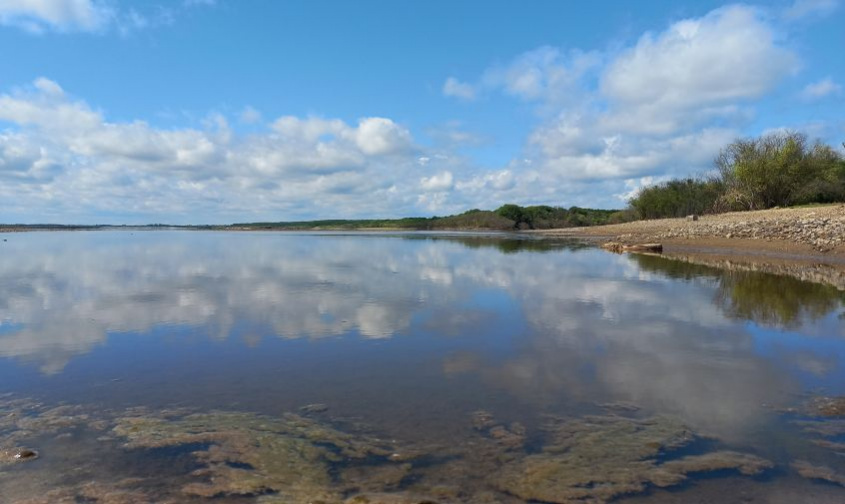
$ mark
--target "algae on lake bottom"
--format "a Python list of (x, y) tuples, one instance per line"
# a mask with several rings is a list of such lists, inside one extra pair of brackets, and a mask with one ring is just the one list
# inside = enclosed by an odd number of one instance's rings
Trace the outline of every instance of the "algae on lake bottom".
[(549, 438), (541, 453), (530, 455), (503, 467), (490, 478), (493, 484), (501, 490), (527, 500), (564, 504), (590, 502), (606, 502), (620, 495), (643, 492), (648, 486), (667, 487), (682, 483), (689, 473), (729, 469), (735, 469), (746, 475), (755, 475), (774, 466), (771, 462), (754, 455), (727, 451), (710, 452), (660, 463), (659, 458), (693, 442), (697, 438), (685, 425), (673, 419), (662, 417), (640, 420), (614, 416), (593, 416), (577, 419), (555, 419), (547, 428)]
[(521, 423), (500, 424), (491, 414), (480, 410), (472, 415), (466, 442), (448, 446), (413, 446), (380, 439), (355, 428), (345, 431), (322, 420), (289, 413), (277, 416), (227, 411), (197, 412), (135, 408), (119, 411), (89, 409), (73, 406), (50, 408), (20, 399), (0, 406), (0, 443), (25, 442), (45, 433), (63, 437), (67, 430), (93, 426), (98, 435), (98, 449), (113, 450), (130, 459), (188, 457), (193, 463), (169, 469), (167, 464), (161, 464), (162, 474), (172, 471), (165, 483), (153, 475), (143, 479), (117, 472), (102, 481), (68, 480), (38, 496), (12, 499), (14, 503), (73, 502), (123, 503), (253, 499), (261, 504), (292, 503), (354, 504), (515, 503), (534, 501), (553, 503), (599, 503), (654, 487), (679, 485), (692, 473), (729, 469), (745, 475), (757, 475), (773, 464), (755, 455), (730, 451), (714, 451), (672, 458), (678, 449), (690, 446), (699, 437), (678, 420), (664, 417), (637, 419), (619, 416), (594, 416), (552, 419), (536, 439), (542, 438), (542, 451), (532, 454), (526, 446), (529, 434)]

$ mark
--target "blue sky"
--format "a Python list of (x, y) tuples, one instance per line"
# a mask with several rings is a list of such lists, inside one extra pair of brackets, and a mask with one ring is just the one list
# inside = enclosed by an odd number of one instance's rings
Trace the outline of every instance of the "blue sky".
[(131, 2), (86, 0), (0, 0), (0, 222), (117, 223), (215, 223), (343, 217), (386, 217), (445, 214), (512, 203), (620, 208), (637, 189), (670, 177), (708, 172), (719, 149), (734, 139), (788, 127), (839, 147), (845, 139), (845, 9), (838, 0), (803, 0), (740, 4), (718, 2), (400, 1), (264, 1), (204, 0)]

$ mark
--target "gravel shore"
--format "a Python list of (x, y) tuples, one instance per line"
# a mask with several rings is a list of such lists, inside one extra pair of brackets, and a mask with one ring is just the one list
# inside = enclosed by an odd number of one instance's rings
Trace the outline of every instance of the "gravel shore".
[(553, 230), (533, 231), (539, 235), (553, 237), (575, 237), (597, 242), (612, 241), (627, 244), (654, 242), (663, 243), (666, 253), (691, 251), (717, 253), (733, 252), (745, 254), (811, 257), (821, 259), (825, 262), (839, 262), (845, 260), (845, 204), (837, 204), (798, 208), (781, 208), (749, 212), (739, 212), (702, 216), (695, 220), (688, 218), (649, 220), (613, 225)]

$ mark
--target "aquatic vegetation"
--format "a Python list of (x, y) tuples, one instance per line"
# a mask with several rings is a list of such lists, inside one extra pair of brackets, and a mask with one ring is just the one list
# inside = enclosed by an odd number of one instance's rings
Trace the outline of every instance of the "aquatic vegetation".
[(507, 427), (496, 422), (492, 414), (484, 410), (480, 410), (473, 413), (471, 421), (474, 429), (482, 433), (494, 441), (502, 447), (509, 450), (514, 450), (522, 448), (525, 442), (527, 432), (525, 427), (520, 422), (513, 422)]
[(837, 455), (845, 456), (845, 443), (833, 442), (834, 441), (816, 439), (811, 442), (816, 445), (825, 448), (829, 449), (837, 453)]
[(649, 485), (665, 487), (681, 484), (689, 473), (729, 469), (735, 469), (745, 475), (757, 475), (774, 464), (754, 455), (725, 451), (686, 456), (680, 459), (661, 463), (659, 457), (694, 442), (696, 437), (685, 425), (673, 419), (662, 417), (640, 420), (614, 416), (594, 416), (577, 419), (555, 419), (547, 428), (549, 439), (541, 453), (530, 455), (504, 466), (491, 477), (491, 482), (499, 489), (523, 499), (562, 504), (578, 502), (605, 502), (624, 494), (643, 492)]
[(843, 435), (845, 435), (845, 420), (802, 420), (793, 422), (796, 425), (800, 427), (806, 432), (820, 435), (826, 437), (833, 437)]
[(831, 418), (832, 417), (845, 417), (845, 397), (826, 397), (823, 396), (810, 399), (802, 408), (802, 412), (810, 416), (823, 417)]
[(423, 497), (405, 493), (374, 493), (370, 494), (363, 494), (352, 497), (344, 501), (344, 504), (438, 504), (438, 502), (427, 497)]
[(845, 486), (845, 475), (838, 473), (831, 468), (826, 466), (816, 466), (805, 460), (797, 460), (791, 464), (791, 467), (797, 471), (799, 475), (805, 478), (823, 480), (828, 482), (837, 484), (841, 486)]
[[(207, 497), (226, 495), (251, 495), (274, 494), (294, 502), (304, 499), (337, 502), (341, 496), (334, 487), (330, 473), (330, 464), (355, 460), (364, 462), (376, 458), (385, 461), (395, 450), (388, 444), (365, 436), (348, 434), (295, 414), (286, 414), (278, 418), (238, 412), (211, 412), (170, 419), (151, 416), (130, 416), (117, 419), (113, 434), (126, 439), (125, 447), (131, 449), (201, 444), (204, 448), (191, 453), (204, 467), (191, 475), (201, 480), (184, 486), (182, 490), (185, 494)], [(396, 475), (385, 478), (389, 470), (375, 471), (373, 478), (382, 482), (381, 487), (395, 485)], [(358, 474), (358, 482), (351, 485), (360, 488), (380, 487)], [(400, 467), (392, 471), (398, 474), (408, 471), (409, 467)], [(354, 473), (346, 472), (345, 476), (352, 481), (356, 480)]]
[(176, 504), (176, 500), (165, 500), (153, 499), (141, 491), (127, 488), (139, 484), (138, 480), (133, 477), (111, 484), (96, 482), (90, 482), (79, 485), (60, 488), (48, 491), (45, 495), (15, 501), (15, 504), (77, 504), (81, 502), (103, 504), (150, 504), (154, 502), (158, 504)]
[[(91, 429), (98, 437), (92, 450), (111, 451), (110, 457), (182, 459), (174, 472), (162, 465), (162, 473), (141, 479), (121, 471), (102, 473), (99, 479), (87, 477), (38, 483), (44, 492), (11, 499), (17, 504), (96, 502), (110, 504), (220, 500), (254, 499), (261, 504), (295, 503), (328, 504), (514, 504), (532, 501), (551, 503), (603, 503), (622, 495), (641, 492), (650, 487), (667, 487), (683, 483), (691, 473), (733, 469), (742, 475), (758, 475), (773, 464), (755, 455), (728, 450), (672, 456), (700, 438), (681, 422), (667, 417), (637, 419), (614, 415), (550, 419), (541, 433), (541, 452), (527, 452), (528, 429), (518, 422), (503, 423), (483, 409), (471, 414), (470, 425), (477, 435), (453, 446), (407, 445), (370, 436), (361, 425), (339, 427), (330, 423), (323, 406), (275, 416), (233, 411), (197, 412), (140, 408), (115, 411), (77, 406), (49, 407), (21, 400), (0, 402), (0, 447), (4, 448), (0, 469), (17, 455), (40, 447), (26, 448), (19, 442), (37, 439), (46, 432), (57, 439), (76, 429)], [(795, 469), (835, 483), (839, 477), (832, 469), (799, 466)]]

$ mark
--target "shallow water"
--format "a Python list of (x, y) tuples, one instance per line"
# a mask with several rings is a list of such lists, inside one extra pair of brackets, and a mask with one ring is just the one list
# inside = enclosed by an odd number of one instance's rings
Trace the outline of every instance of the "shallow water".
[[(0, 502), (201, 502), (211, 497), (222, 502), (555, 502), (622, 500), (654, 502), (842, 502), (845, 498), (845, 429), (841, 418), (819, 410), (819, 402), (845, 395), (845, 295), (835, 288), (762, 273), (733, 272), (646, 256), (623, 256), (572, 244), (464, 234), (320, 234), (121, 231), (11, 234), (0, 248), (0, 452), (27, 447), (39, 452), (38, 460), (0, 462)], [(754, 458), (755, 468), (741, 464), (728, 452)], [(633, 468), (634, 477), (622, 482), (617, 475)], [(831, 472), (800, 470), (802, 462)], [(247, 486), (233, 483), (254, 477), (262, 480)]]

